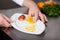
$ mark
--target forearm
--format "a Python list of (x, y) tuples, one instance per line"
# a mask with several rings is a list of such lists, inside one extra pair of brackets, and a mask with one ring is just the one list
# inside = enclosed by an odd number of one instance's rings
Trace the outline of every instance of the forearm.
[(23, 5), (24, 6), (28, 7), (28, 8), (36, 6), (35, 2), (31, 0), (24, 0)]
[(29, 8), (32, 7), (36, 6), (37, 5), (33, 2), (35, 1), (29, 0), (11, 0), (14, 1), (16, 3), (21, 6), (25, 6)]

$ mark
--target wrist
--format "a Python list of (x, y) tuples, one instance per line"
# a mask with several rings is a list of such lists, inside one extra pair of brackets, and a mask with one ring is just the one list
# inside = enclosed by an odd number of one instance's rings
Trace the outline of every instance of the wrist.
[(24, 6), (28, 7), (29, 8), (34, 7), (36, 4), (31, 0), (24, 0), (23, 5)]

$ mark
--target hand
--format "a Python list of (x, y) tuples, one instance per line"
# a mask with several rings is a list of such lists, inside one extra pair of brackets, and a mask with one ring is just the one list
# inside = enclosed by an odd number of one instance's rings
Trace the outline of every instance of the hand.
[(28, 12), (30, 16), (34, 16), (34, 21), (36, 22), (38, 18), (39, 17), (43, 22), (47, 21), (46, 22), (48, 21), (45, 15), (41, 13), (34, 1), (30, 0), (24, 0), (23, 5), (27, 7), (28, 9), (29, 7), (29, 11)]
[(11, 27), (10, 23), (12, 22), (10, 19), (3, 14), (0, 14), (0, 26), (7, 27)]
[(33, 6), (29, 8), (29, 14), (30, 16), (34, 16), (34, 21), (36, 22), (38, 18), (39, 17), (42, 21), (43, 22), (47, 22), (48, 21), (45, 15), (41, 13), (37, 6), (35, 5), (33, 5)]

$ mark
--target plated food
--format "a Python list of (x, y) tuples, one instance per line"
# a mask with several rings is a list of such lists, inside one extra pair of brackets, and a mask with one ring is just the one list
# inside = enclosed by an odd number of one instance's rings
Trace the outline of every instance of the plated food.
[[(22, 28), (23, 26), (25, 30), (29, 32), (34, 32), (36, 29), (36, 27), (33, 20), (33, 17), (29, 16), (27, 17), (23, 14), (19, 16), (17, 22), (18, 22), (17, 25), (18, 23), (23, 25)], [(25, 22), (26, 24), (27, 25), (24, 24)], [(20, 26), (19, 24), (18, 26)]]
[(37, 20), (36, 24), (33, 19), (34, 18), (25, 14), (15, 13), (15, 14), (11, 16), (11, 19), (15, 22), (11, 23), (12, 26), (19, 31), (30, 34), (40, 34), (45, 30), (45, 26), (43, 22), (39, 20)]
[(22, 15), (18, 17), (18, 20), (22, 21), (26, 18), (24, 17), (26, 16)]

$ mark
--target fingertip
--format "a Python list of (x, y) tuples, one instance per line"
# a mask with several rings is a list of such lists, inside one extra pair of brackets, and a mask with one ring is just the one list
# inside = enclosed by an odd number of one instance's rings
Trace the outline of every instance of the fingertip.
[(45, 21), (45, 22), (49, 22), (48, 21), (47, 17), (43, 14)]
[(47, 23), (48, 21), (48, 19), (46, 18)]
[(47, 20), (44, 22), (47, 23), (49, 21)]
[(48, 20), (45, 21), (48, 22)]

